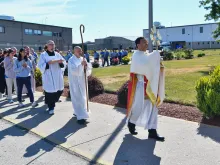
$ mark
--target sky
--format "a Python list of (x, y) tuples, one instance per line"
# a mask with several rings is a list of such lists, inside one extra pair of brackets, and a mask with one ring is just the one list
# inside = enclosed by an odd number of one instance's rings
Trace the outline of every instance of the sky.
[[(5, 15), (14, 16), (17, 21), (31, 22), (36, 23), (60, 26), (67, 27), (71, 27), (73, 30), (73, 43), (80, 43), (81, 41), (79, 27), (81, 23), (85, 25), (84, 41), (93, 41), (97, 38), (103, 38), (109, 36), (136, 37), (143, 36), (143, 29), (148, 28), (148, 0), (0, 0), (0, 15)], [(208, 23), (215, 21), (205, 21), (204, 15), (208, 12), (204, 9), (199, 7), (199, 0), (184, 0), (180, 1), (176, 0), (153, 0), (153, 16), (154, 21), (159, 21), (163, 25), (167, 27), (174, 26)]]

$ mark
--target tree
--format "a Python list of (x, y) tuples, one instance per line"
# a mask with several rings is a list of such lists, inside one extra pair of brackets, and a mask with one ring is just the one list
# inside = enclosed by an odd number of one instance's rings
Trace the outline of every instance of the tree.
[[(199, 0), (200, 6), (200, 7), (204, 7), (203, 8), (210, 11), (209, 13), (205, 15), (205, 20), (210, 20), (219, 21), (219, 18), (220, 20), (220, 0), (201, 0), (200, 2)], [(218, 38), (220, 35), (220, 22), (218, 24), (218, 25), (217, 29), (213, 32), (213, 36), (214, 38)]]

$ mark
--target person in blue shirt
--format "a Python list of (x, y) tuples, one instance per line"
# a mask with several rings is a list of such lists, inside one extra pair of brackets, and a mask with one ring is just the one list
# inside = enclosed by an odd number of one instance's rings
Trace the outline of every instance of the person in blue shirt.
[(118, 54), (116, 50), (114, 50), (114, 54), (115, 58), (118, 58)]
[(114, 52), (112, 51), (110, 51), (110, 65), (112, 65), (112, 60), (114, 57)]
[(122, 58), (128, 55), (128, 54), (127, 50), (123, 50), (122, 54)]
[(105, 53), (102, 49), (100, 53), (102, 61), (102, 66), (104, 63), (104, 57)]
[(35, 64), (37, 64), (38, 55), (37, 54), (33, 48), (31, 48), (31, 54), (33, 55)]
[(90, 55), (87, 51), (84, 55), (84, 56), (86, 59), (89, 64), (90, 62), (90, 56), (89, 58)]
[(123, 51), (119, 50), (118, 55), (119, 60), (119, 64), (123, 63), (122, 62), (122, 52)]
[(34, 101), (34, 97), (31, 85), (31, 76), (33, 69), (32, 63), (31, 60), (30, 61), (25, 53), (25, 51), (22, 47), (22, 49), (20, 49), (18, 57), (14, 62), (13, 69), (16, 75), (17, 89), (17, 95), (19, 104), (19, 108), (23, 107), (24, 106), (22, 102), (22, 93), (23, 85), (25, 85), (27, 89), (29, 98), (30, 98), (30, 102), (32, 103), (32, 107), (36, 107), (38, 105), (37, 102)]
[(109, 66), (109, 58), (108, 60), (109, 56), (109, 52), (105, 49), (104, 56), (104, 61), (102, 66), (104, 67), (106, 62), (107, 62), (107, 66)]
[(66, 53), (68, 54), (63, 58), (66, 60), (67, 63), (68, 61), (73, 55), (70, 50)]
[(99, 61), (99, 56), (100, 56), (98, 52), (94, 51), (94, 62), (95, 60)]

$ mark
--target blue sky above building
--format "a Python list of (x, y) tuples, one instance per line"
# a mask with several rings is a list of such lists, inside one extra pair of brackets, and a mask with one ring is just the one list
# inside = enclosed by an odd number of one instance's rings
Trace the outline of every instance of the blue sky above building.
[[(1, 0), (0, 5), (1, 7), (0, 14), (14, 16), (16, 20), (21, 21), (38, 23), (69, 27), (73, 28), (73, 42), (80, 42), (80, 37), (79, 28), (80, 24), (84, 24), (86, 28), (85, 34), (84, 35), (85, 41), (92, 41), (96, 38), (102, 38), (108, 36), (125, 36), (127, 37), (142, 36), (144, 32), (141, 30), (148, 28), (148, 0), (75, 0), (34, 0)], [(154, 12), (154, 21), (159, 21), (163, 25), (167, 27), (172, 26), (206, 23), (215, 22), (213, 21), (205, 21), (204, 15), (208, 12), (202, 8), (199, 8), (199, 0), (186, 0), (182, 1), (172, 0), (165, 1), (159, 0), (153, 0), (154, 6), (153, 10)]]

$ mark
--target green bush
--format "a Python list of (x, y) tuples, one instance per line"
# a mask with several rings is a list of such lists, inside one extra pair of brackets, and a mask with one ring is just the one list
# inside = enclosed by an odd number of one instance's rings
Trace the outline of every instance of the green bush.
[(185, 54), (185, 59), (193, 59), (194, 55), (193, 57), (193, 49), (185, 49), (183, 50)]
[(176, 51), (174, 52), (177, 60), (180, 60), (182, 58), (183, 50), (181, 49), (176, 49), (178, 50), (174, 50)]
[(122, 63), (126, 65), (129, 63), (131, 59), (129, 58), (131, 57), (126, 56), (122, 58)]
[(36, 87), (41, 86), (42, 86), (42, 73), (41, 73), (39, 68), (36, 68), (35, 73), (34, 74), (36, 83)]
[(102, 82), (96, 77), (92, 76), (89, 76), (88, 79), (88, 88), (89, 96), (92, 97), (96, 96), (100, 94), (103, 94), (104, 92), (104, 86)]
[(164, 53), (163, 60), (167, 61), (168, 60), (173, 60), (174, 58), (174, 56), (172, 52), (170, 51), (164, 51)]
[(198, 57), (204, 57), (205, 55), (205, 53), (202, 53), (198, 54)]
[(128, 89), (128, 85), (129, 81), (128, 81), (126, 82), (125, 82), (117, 92), (117, 95), (118, 103), (124, 106), (128, 105), (127, 104)]
[[(88, 79), (88, 88), (89, 98), (91, 98), (96, 96), (100, 94), (103, 94), (104, 92), (104, 86), (103, 84), (98, 78), (93, 76), (89, 76)], [(68, 93), (68, 97), (71, 98), (70, 91)]]
[(198, 80), (196, 85), (197, 97), (197, 105), (201, 112), (203, 112), (205, 116), (210, 117), (219, 116), (220, 114), (220, 66), (217, 66), (214, 70), (210, 75), (209, 77), (202, 77), (199, 81)]
[(92, 63), (92, 67), (95, 68), (99, 68), (100, 65), (98, 61), (96, 60)]

